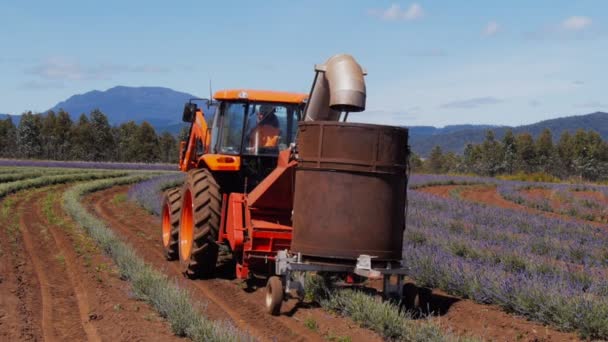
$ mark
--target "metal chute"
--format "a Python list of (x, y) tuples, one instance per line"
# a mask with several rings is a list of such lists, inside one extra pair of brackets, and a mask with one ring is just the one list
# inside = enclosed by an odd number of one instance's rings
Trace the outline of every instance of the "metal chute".
[(313, 84), (308, 102), (305, 109), (304, 118), (305, 121), (339, 121), (341, 113), (358, 112), (365, 110), (366, 92), (364, 77), (367, 74), (352, 56), (345, 54), (341, 54), (330, 57), (324, 64), (315, 66), (316, 75)]

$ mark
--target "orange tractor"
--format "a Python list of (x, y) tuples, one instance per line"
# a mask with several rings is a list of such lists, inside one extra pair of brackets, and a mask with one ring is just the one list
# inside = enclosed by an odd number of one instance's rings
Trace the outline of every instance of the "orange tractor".
[(292, 288), (301, 293), (303, 284), (292, 275), (297, 271), (322, 271), (359, 274), (365, 276), (385, 274), (385, 288), (388, 292), (388, 276), (398, 274), (398, 294), (402, 293), (401, 247), (405, 220), (404, 216), (407, 154), (407, 129), (394, 127), (346, 123), (348, 113), (365, 110), (365, 72), (350, 55), (337, 55), (315, 68), (316, 74), (310, 94), (238, 89), (218, 91), (214, 95), (215, 113), (205, 113), (192, 102), (185, 105), (183, 120), (191, 124), (189, 135), (181, 144), (179, 168), (187, 174), (183, 187), (165, 191), (162, 214), (162, 240), (166, 257), (170, 260), (179, 259), (183, 273), (189, 277), (210, 277), (214, 274), (220, 250), (229, 250), (234, 264), (236, 277), (241, 280), (260, 275), (268, 278), (266, 304), (269, 312), (277, 314), (285, 294)]

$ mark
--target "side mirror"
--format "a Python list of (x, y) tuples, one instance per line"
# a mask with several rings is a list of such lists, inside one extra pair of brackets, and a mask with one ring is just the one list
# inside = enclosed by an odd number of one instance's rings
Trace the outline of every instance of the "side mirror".
[(195, 117), (196, 110), (198, 109), (197, 105), (193, 103), (187, 103), (184, 108), (182, 120), (185, 122), (190, 123), (194, 121)]

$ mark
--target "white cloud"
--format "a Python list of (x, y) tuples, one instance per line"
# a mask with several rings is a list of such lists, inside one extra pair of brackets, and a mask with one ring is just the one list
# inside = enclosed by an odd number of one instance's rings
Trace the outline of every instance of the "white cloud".
[(566, 30), (575, 31), (583, 30), (584, 29), (592, 25), (592, 19), (588, 17), (584, 16), (573, 16), (566, 19), (561, 23), (561, 27)]
[(54, 89), (65, 88), (65, 84), (63, 82), (57, 81), (43, 81), (31, 80), (33, 81), (28, 81), (21, 84), (21, 89), (32, 90), (43, 90)]
[(397, 21), (402, 20), (409, 21), (418, 19), (424, 17), (424, 9), (417, 3), (413, 3), (406, 9), (402, 9), (399, 4), (392, 4), (388, 9), (384, 10), (373, 9), (369, 13), (375, 16), (387, 21)]
[(483, 30), (482, 32), (483, 36), (490, 37), (488, 36), (493, 36), (499, 32), (500, 28), (499, 24), (497, 22), (493, 21), (490, 21)]
[(108, 79), (112, 76), (121, 73), (160, 73), (169, 71), (168, 69), (160, 66), (148, 65), (131, 65), (111, 64), (83, 65), (76, 61), (63, 58), (51, 58), (33, 67), (26, 70), (26, 73), (38, 76), (43, 79), (49, 80), (70, 81), (93, 80)]
[(478, 97), (464, 100), (460, 100), (446, 103), (442, 104), (440, 107), (445, 109), (458, 108), (473, 108), (485, 105), (489, 105), (498, 104), (503, 102), (503, 100), (493, 97)]

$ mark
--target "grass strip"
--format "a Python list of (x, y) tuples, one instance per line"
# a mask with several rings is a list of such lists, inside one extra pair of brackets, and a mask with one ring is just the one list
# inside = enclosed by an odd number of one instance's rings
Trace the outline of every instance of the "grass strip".
[(128, 172), (120, 171), (119, 172), (113, 171), (109, 172), (105, 171), (99, 172), (87, 172), (71, 174), (65, 174), (45, 176), (5, 183), (0, 184), (0, 198), (12, 193), (26, 189), (65, 183), (79, 181), (85, 181), (99, 179), (125, 176), (129, 174)]
[(48, 170), (36, 169), (36, 170), (25, 172), (16, 172), (12, 173), (0, 174), (0, 183), (5, 183), (28, 179), (41, 177), (46, 176), (65, 175), (82, 174), (86, 174), (104, 172), (108, 171), (92, 170), (68, 169), (52, 169)]
[(161, 316), (167, 319), (174, 333), (179, 336), (184, 336), (196, 341), (245, 341), (254, 340), (248, 334), (239, 330), (228, 322), (211, 321), (201, 313), (203, 306), (193, 301), (187, 291), (179, 287), (165, 275), (155, 270), (144, 262), (130, 247), (119, 239), (103, 222), (87, 212), (80, 202), (81, 197), (88, 193), (119, 185), (131, 184), (147, 179), (150, 175), (141, 175), (99, 180), (73, 186), (63, 194), (63, 206), (67, 213), (86, 230), (91, 237), (97, 242), (101, 249), (109, 255), (117, 265), (123, 278), (131, 282), (133, 291), (136, 297), (149, 303), (158, 311)]
[(470, 337), (459, 337), (444, 331), (436, 324), (427, 319), (414, 320), (410, 312), (403, 310), (398, 303), (382, 300), (372, 296), (360, 290), (334, 288), (329, 281), (320, 276), (306, 275), (305, 280), (306, 298), (317, 303), (326, 310), (348, 317), (361, 326), (375, 331), (388, 341), (435, 342), (443, 342), (478, 341), (478, 339)]

